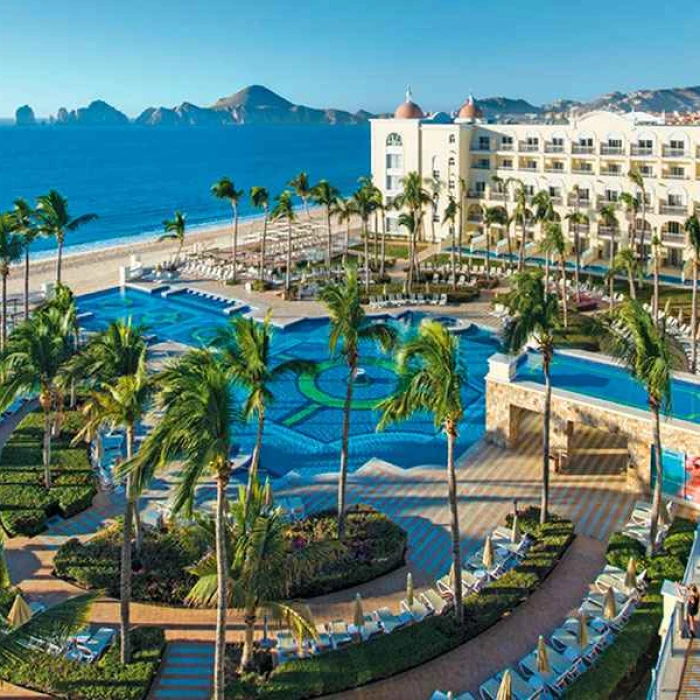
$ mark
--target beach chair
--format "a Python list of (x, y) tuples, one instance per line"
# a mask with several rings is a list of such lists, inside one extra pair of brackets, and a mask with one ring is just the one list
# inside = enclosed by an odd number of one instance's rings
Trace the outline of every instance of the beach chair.
[[(447, 693), (437, 690), (436, 689), (430, 699), (431, 700), (448, 700), (449, 697)], [(474, 696), (470, 692), (466, 692), (459, 695), (453, 695), (454, 700), (475, 700)]]
[(373, 612), (372, 614), (379, 623), (386, 633), (390, 633), (397, 629), (406, 625), (409, 621), (408, 616), (398, 616), (392, 613), (388, 607), (382, 607)]
[(432, 587), (422, 593), (420, 597), (422, 601), (434, 614), (441, 615), (449, 608), (451, 607), (451, 604), (447, 601), (436, 591)]
[[(486, 583), (486, 578), (477, 578), (471, 571), (462, 568), (462, 581), (465, 594), (480, 590)], [(438, 590), (443, 597), (453, 598), (453, 588), (450, 584), (450, 572), (441, 577), (436, 583)]]
[(549, 664), (551, 669), (551, 673), (543, 674), (537, 670), (537, 648), (520, 661), (519, 666), (525, 677), (529, 679), (530, 683), (536, 686), (548, 688), (559, 697), (564, 692), (565, 688), (585, 670), (585, 666), (581, 658), (572, 661), (549, 645), (546, 645)]
[[(598, 576), (594, 582), (594, 586), (600, 593), (604, 593), (611, 587), (624, 594), (630, 594), (625, 584), (626, 573), (624, 571), (616, 572), (604, 572)], [(646, 583), (645, 579), (646, 573), (646, 569), (636, 575), (635, 580), (635, 587), (636, 591), (643, 591), (646, 587)]]
[(91, 663), (99, 659), (113, 642), (116, 636), (116, 632), (113, 628), (101, 627), (91, 636), (89, 640), (80, 646), (80, 650), (86, 655), (88, 661)]
[(297, 641), (292, 633), (288, 630), (281, 630), (274, 635), (276, 640), (276, 648), (280, 664), (285, 662), (284, 661), (290, 658), (298, 657), (299, 649)]
[[(512, 696), (513, 700), (534, 700), (542, 697), (543, 691), (541, 687), (537, 688), (522, 677), (517, 671), (510, 669), (512, 684)], [(496, 700), (503, 675), (503, 671), (489, 679), (480, 686), (479, 691), (480, 695), (483, 700)]]
[(349, 625), (349, 630), (357, 634), (363, 642), (368, 640), (377, 635), (382, 633), (382, 630), (379, 624), (370, 614), (364, 616), (365, 624), (358, 629), (353, 625)]
[(401, 601), (400, 606), (401, 610), (409, 612), (415, 622), (420, 622), (427, 617), (433, 614), (434, 611), (418, 598), (414, 598), (413, 604), (409, 605), (408, 600), (405, 599)]
[(343, 620), (336, 620), (328, 623), (327, 628), (334, 646), (336, 648), (349, 644), (353, 641), (347, 623)]
[(316, 627), (316, 637), (312, 642), (312, 649), (316, 654), (331, 650), (333, 646), (331, 638), (326, 629), (325, 625), (319, 623)]

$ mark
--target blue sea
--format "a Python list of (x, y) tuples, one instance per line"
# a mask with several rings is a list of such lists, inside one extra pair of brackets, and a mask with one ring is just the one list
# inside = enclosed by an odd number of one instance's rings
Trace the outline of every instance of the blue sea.
[[(312, 182), (325, 178), (346, 194), (353, 190), (359, 177), (370, 173), (370, 135), (368, 125), (355, 126), (248, 126), (236, 128), (149, 128), (133, 126), (92, 128), (0, 126), (0, 211), (9, 208), (14, 198), (22, 196), (30, 200), (54, 187), (68, 198), (71, 215), (96, 212), (98, 220), (67, 236), (66, 245), (75, 251), (88, 247), (110, 245), (140, 236), (153, 236), (162, 232), (162, 222), (176, 210), (185, 211), (190, 228), (230, 219), (230, 207), (210, 195), (210, 186), (222, 176), (229, 176), (240, 190), (259, 185), (267, 187), (272, 195), (279, 193), (297, 172), (306, 170)], [(52, 240), (39, 240), (33, 245), (36, 251), (50, 251), (55, 246)], [(242, 216), (256, 215), (246, 198), (239, 209)]]

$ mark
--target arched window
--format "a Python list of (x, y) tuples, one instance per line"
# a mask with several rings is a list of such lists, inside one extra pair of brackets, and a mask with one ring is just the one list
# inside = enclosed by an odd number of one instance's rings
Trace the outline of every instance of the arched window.
[(454, 134), (450, 134), (448, 138), (448, 140), (449, 144), (453, 144), (456, 142), (456, 138)]
[(387, 146), (402, 146), (402, 140), (401, 136), (397, 133), (391, 133), (387, 136), (386, 143)]

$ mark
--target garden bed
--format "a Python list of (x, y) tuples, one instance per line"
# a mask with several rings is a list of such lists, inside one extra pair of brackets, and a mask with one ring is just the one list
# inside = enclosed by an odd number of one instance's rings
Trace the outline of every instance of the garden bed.
[[(473, 639), (507, 615), (536, 589), (557, 564), (574, 538), (571, 521), (556, 519), (541, 527), (537, 524), (538, 510), (532, 509), (521, 518), (521, 524), (535, 536), (536, 540), (523, 561), (514, 569), (464, 601), (465, 615), (464, 625), (459, 626), (451, 614), (434, 617), (365, 642), (313, 657), (288, 662), (277, 668), (266, 682), (258, 676), (232, 677), (227, 683), (227, 699), (236, 700), (247, 698), (260, 698), (280, 700), (299, 700), (340, 692), (393, 676), (423, 664)], [(236, 650), (232, 647), (231, 654), (235, 656)]]
[[(366, 506), (357, 506), (347, 512), (345, 541), (334, 548), (332, 556), (311, 575), (307, 573), (294, 581), (289, 592), (289, 598), (311, 597), (359, 585), (404, 565), (407, 542), (407, 533), (383, 514)], [(161, 530), (147, 529), (144, 535), (143, 547), (139, 557), (140, 569), (133, 577), (133, 600), (141, 602), (172, 605), (182, 605), (196, 578), (186, 570), (198, 561), (207, 550), (207, 542), (196, 527), (171, 527)], [(87, 589), (105, 589), (110, 596), (118, 597), (121, 530), (118, 524), (108, 528), (84, 543), (72, 538), (60, 547), (54, 560), (55, 574)], [(288, 526), (287, 535), (291, 552), (302, 549), (306, 544), (337, 539), (336, 511), (323, 511)]]
[(47, 519), (58, 514), (65, 518), (70, 517), (90, 507), (96, 492), (96, 480), (89, 461), (87, 447), (82, 444), (72, 448), (70, 444), (82, 422), (82, 416), (76, 411), (66, 411), (63, 418), (61, 434), (52, 440), (51, 470), (53, 486), (48, 492), (44, 485), (44, 473), (42, 460), (43, 426), (44, 418), (41, 412), (30, 413), (21, 421), (4, 447), (0, 456), (0, 523), (9, 536), (23, 535), (30, 536), (37, 534), (45, 529)]

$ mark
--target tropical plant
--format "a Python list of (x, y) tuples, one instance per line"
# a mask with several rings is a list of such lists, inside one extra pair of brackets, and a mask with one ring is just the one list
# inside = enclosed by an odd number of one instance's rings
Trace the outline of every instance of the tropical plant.
[(581, 250), (579, 228), (580, 227), (589, 225), (589, 216), (580, 210), (580, 192), (578, 184), (573, 186), (575, 198), (575, 206), (574, 211), (566, 215), (571, 230), (573, 234), (574, 250), (574, 276), (575, 296), (577, 303), (580, 302), (580, 284)]
[(615, 236), (619, 223), (617, 218), (615, 205), (610, 203), (601, 207), (598, 213), (601, 225), (606, 227), (610, 231), (609, 254), (609, 261), (608, 265), (609, 271), (609, 288), (610, 306), (614, 309), (614, 281), (615, 277), (612, 271), (614, 267), (615, 248), (616, 248)]
[(550, 424), (551, 420), (551, 364), (554, 353), (554, 336), (559, 317), (557, 297), (546, 290), (541, 272), (520, 273), (514, 280), (513, 288), (508, 295), (506, 302), (511, 318), (505, 329), (504, 344), (512, 354), (520, 352), (530, 339), (534, 339), (541, 354), (545, 387), (542, 457), (542, 472), (541, 523), (545, 523), (548, 517), (549, 503)]
[(333, 212), (333, 208), (338, 198), (339, 194), (338, 189), (331, 185), (327, 180), (323, 179), (317, 183), (312, 190), (311, 196), (316, 204), (323, 207), (326, 215), (327, 233), (327, 261), (329, 272), (331, 267), (333, 246), (332, 243), (332, 232), (331, 219)]
[(233, 278), (234, 284), (237, 277), (237, 263), (238, 257), (237, 253), (238, 245), (238, 230), (239, 208), (240, 203), (245, 195), (245, 191), (236, 189), (234, 184), (228, 177), (224, 177), (212, 185), (211, 190), (212, 195), (221, 200), (227, 200), (232, 208), (233, 216), (232, 241), (231, 239), (232, 251)]
[(21, 258), (23, 247), (23, 239), (18, 233), (17, 220), (11, 213), (0, 213), (0, 275), (2, 287), (2, 322), (0, 326), (0, 351), (4, 350), (7, 337), (7, 279), (10, 273), (10, 266)]
[(347, 367), (346, 394), (344, 404), (338, 491), (338, 537), (342, 540), (345, 530), (346, 490), (349, 454), (349, 434), (354, 382), (356, 377), (360, 359), (361, 341), (377, 341), (385, 352), (390, 350), (395, 343), (396, 333), (394, 328), (384, 323), (367, 321), (361, 302), (358, 286), (357, 271), (355, 266), (349, 265), (346, 270), (346, 277), (342, 284), (329, 284), (321, 291), (320, 299), (327, 309), (330, 321), (329, 347), (332, 356), (341, 355)]
[(434, 245), (436, 241), (435, 224), (438, 217), (439, 202), (440, 194), (445, 184), (437, 177), (434, 176), (430, 178), (425, 178), (424, 182), (427, 186), (428, 192), (430, 198), (431, 214), (431, 241)]
[(15, 218), (16, 226), (16, 231), (21, 237), (23, 242), (24, 258), (24, 317), (25, 321), (29, 319), (30, 246), (41, 233), (35, 219), (36, 213), (29, 203), (25, 199), (19, 198), (14, 201), (13, 214)]
[(640, 239), (641, 257), (641, 270), (644, 271), (646, 264), (646, 259), (645, 236), (647, 228), (646, 213), (646, 202), (647, 198), (644, 178), (640, 170), (635, 167), (630, 170), (628, 174), (628, 178), (638, 189), (640, 193), (638, 197), (640, 205), (642, 222), (642, 227)]
[(159, 240), (172, 239), (176, 240), (178, 243), (178, 256), (180, 256), (185, 241), (186, 227), (186, 215), (181, 213), (180, 211), (176, 211), (173, 218), (168, 220), (164, 220), (163, 223), (165, 234), (161, 236)]
[(653, 289), (652, 294), (652, 315), (655, 321), (658, 321), (659, 313), (659, 281), (660, 267), (662, 256), (662, 247), (661, 240), (654, 231), (651, 242), (652, 272), (653, 281), (652, 284)]
[(515, 206), (512, 217), (514, 224), (521, 226), (521, 235), (518, 256), (518, 269), (521, 273), (525, 269), (526, 247), (526, 227), (533, 217), (531, 210), (527, 207), (528, 201), (528, 196), (524, 185), (519, 183), (515, 191)]
[[(290, 575), (300, 560), (319, 562), (328, 547), (309, 545), (291, 554), (285, 534), (286, 525), (281, 510), (272, 504), (269, 483), (263, 486), (256, 477), (251, 483), (248, 491), (243, 487), (239, 487), (237, 499), (231, 506), (224, 523), (225, 550), (229, 551), (226, 606), (243, 611), (244, 639), (240, 664), (240, 672), (249, 670), (252, 663), (255, 626), (261, 612), (285, 623), (293, 632), (299, 643), (318, 636), (308, 607), (300, 603), (285, 602)], [(206, 606), (216, 602), (218, 593), (218, 570), (216, 554), (209, 554), (190, 570), (199, 578), (188, 596), (188, 603)], [(213, 541), (211, 521), (199, 522)]]
[(4, 547), (4, 530), (0, 527), (0, 593), (9, 589), (12, 587), (12, 582)]
[(291, 295), (292, 256), (293, 238), (293, 223), (296, 218), (291, 190), (285, 190), (275, 197), (276, 204), (271, 213), (271, 219), (276, 221), (281, 220), (286, 221), (287, 227), (287, 253), (285, 277), (285, 296), (289, 299)]
[(456, 220), (459, 208), (459, 204), (451, 194), (445, 209), (442, 222), (444, 226), (447, 222), (449, 225), (452, 239), (451, 244), (451, 267), (452, 283), (453, 289), (456, 289), (457, 280), (456, 279), (456, 250), (457, 246), (456, 235)]
[(503, 206), (506, 216), (505, 230), (508, 250), (509, 266), (512, 270), (514, 263), (512, 245), (512, 239), (510, 229), (510, 225), (513, 220), (508, 209), (509, 190), (513, 185), (517, 188), (523, 189), (524, 185), (520, 179), (513, 177), (503, 178), (497, 175), (492, 176), (492, 183), (502, 186), (503, 198)]
[(622, 192), (619, 196), (619, 201), (625, 206), (625, 211), (629, 218), (629, 246), (634, 250), (636, 250), (636, 241), (637, 219), (638, 213), (640, 209), (640, 202), (638, 197), (632, 193)]
[(688, 242), (692, 252), (691, 262), (692, 266), (693, 283), (691, 317), (691, 332), (692, 338), (691, 361), (691, 368), (692, 372), (696, 372), (698, 367), (697, 358), (697, 346), (700, 341), (698, 337), (698, 273), (700, 266), (700, 218), (694, 213), (685, 223), (685, 227), (688, 237)]
[(609, 272), (610, 276), (619, 273), (624, 273), (627, 275), (629, 287), (629, 294), (632, 299), (636, 299), (636, 290), (635, 279), (640, 275), (640, 264), (632, 248), (627, 247), (618, 251), (615, 256), (613, 262), (613, 267)]
[(431, 202), (430, 194), (422, 187), (422, 183), (419, 173), (414, 171), (407, 174), (401, 181), (403, 190), (395, 199), (395, 204), (398, 209), (408, 209), (408, 213), (412, 215), (415, 226), (409, 237), (409, 258), (407, 284), (409, 293), (411, 291), (416, 269), (416, 239), (421, 237), (420, 232), (422, 227), (424, 207)]
[(343, 246), (343, 252), (342, 265), (346, 266), (350, 239), (350, 227), (352, 218), (355, 213), (353, 204), (351, 199), (346, 199), (339, 195), (333, 205), (332, 211), (339, 225), (346, 224), (345, 240)]
[(256, 209), (263, 211), (263, 228), (260, 243), (259, 276), (260, 283), (264, 285), (265, 269), (266, 245), (267, 228), (269, 209), (269, 192), (265, 187), (259, 186), (252, 186), (250, 193), (250, 198), (253, 205)]
[(550, 222), (557, 221), (558, 217), (555, 211), (552, 196), (548, 190), (540, 190), (532, 198), (533, 211), (532, 218), (535, 223), (539, 224), (540, 230), (540, 240), (544, 239), (546, 226)]
[(226, 368), (230, 371), (235, 381), (245, 389), (247, 394), (243, 409), (243, 414), (247, 420), (257, 417), (257, 432), (255, 445), (249, 469), (248, 492), (256, 480), (262, 447), (266, 410), (269, 404), (274, 401), (273, 386), (274, 382), (286, 374), (313, 374), (317, 365), (313, 362), (299, 359), (287, 360), (273, 365), (271, 355), (272, 335), (271, 315), (269, 311), (262, 323), (253, 319), (240, 316), (233, 317), (229, 324), (220, 328), (212, 344), (221, 351), (221, 360)]
[(309, 200), (312, 196), (314, 187), (310, 183), (307, 172), (301, 171), (287, 183), (288, 185), (299, 198), (300, 198), (307, 217), (308, 219), (310, 217), (310, 213), (308, 205)]
[[(400, 346), (397, 353), (397, 363), (399, 371), (399, 382), (396, 392), (377, 406), (382, 415), (377, 428), (382, 429), (389, 424), (407, 419), (417, 412), (431, 413), (436, 427), (445, 432), (447, 443), (447, 476), (451, 526), (453, 563), (454, 571), (461, 572), (462, 565), (455, 462), (455, 445), (464, 411), (462, 392), (467, 380), (466, 368), (460, 363), (458, 339), (443, 325), (437, 321), (425, 319), (421, 324), (416, 335)], [(459, 622), (463, 622), (462, 587), (461, 574), (454, 577), (455, 616)]]
[(55, 190), (50, 190), (48, 194), (38, 197), (37, 202), (36, 213), (38, 218), (40, 231), (45, 235), (54, 237), (57, 243), (56, 278), (56, 283), (61, 284), (62, 259), (65, 237), (68, 232), (73, 232), (84, 225), (96, 219), (98, 215), (91, 213), (72, 218), (68, 209), (68, 200)]
[(216, 625), (214, 673), (214, 699), (223, 700), (226, 618), (226, 606), (228, 598), (228, 553), (225, 547), (226, 491), (231, 475), (230, 451), (232, 446), (232, 425), (239, 416), (235, 403), (233, 378), (215, 353), (207, 349), (190, 350), (165, 368), (155, 380), (158, 388), (158, 402), (163, 411), (161, 419), (143, 442), (137, 454), (117, 469), (117, 476), (136, 475), (134, 486), (139, 491), (142, 484), (149, 482), (155, 472), (164, 468), (174, 459), (179, 460), (181, 475), (172, 503), (173, 512), (184, 512), (187, 518), (193, 516), (196, 485), (207, 475), (212, 476), (216, 484), (215, 532), (215, 554), (217, 562)]
[(352, 206), (353, 211), (359, 216), (362, 222), (362, 235), (364, 247), (363, 255), (364, 277), (365, 292), (369, 293), (371, 275), (370, 270), (369, 239), (369, 234), (368, 225), (370, 216), (375, 209), (375, 202), (373, 190), (366, 186), (361, 185), (353, 194), (351, 198)]
[(492, 206), (485, 209), (483, 213), (483, 224), (486, 237), (486, 277), (490, 280), (490, 269), (491, 257), (490, 252), (491, 234), (491, 230), (494, 225), (503, 226), (508, 234), (508, 217), (507, 210), (501, 206)]
[(548, 291), (549, 283), (549, 258), (555, 256), (558, 258), (560, 274), (560, 291), (563, 316), (563, 322), (564, 328), (568, 328), (568, 297), (566, 267), (566, 245), (561, 225), (557, 221), (547, 223), (545, 237), (542, 243), (542, 249), (545, 254), (545, 275), (544, 279), (545, 287)]
[(657, 536), (663, 481), (663, 464), (660, 425), (660, 412), (670, 410), (672, 373), (673, 369), (683, 367), (684, 352), (672, 342), (666, 331), (665, 322), (658, 324), (636, 299), (628, 299), (620, 305), (607, 324), (607, 332), (603, 335), (602, 347), (619, 360), (631, 373), (634, 379), (644, 387), (652, 417), (652, 426), (654, 461), (657, 470), (652, 502), (650, 537), (650, 547), (654, 553), (657, 547)]

